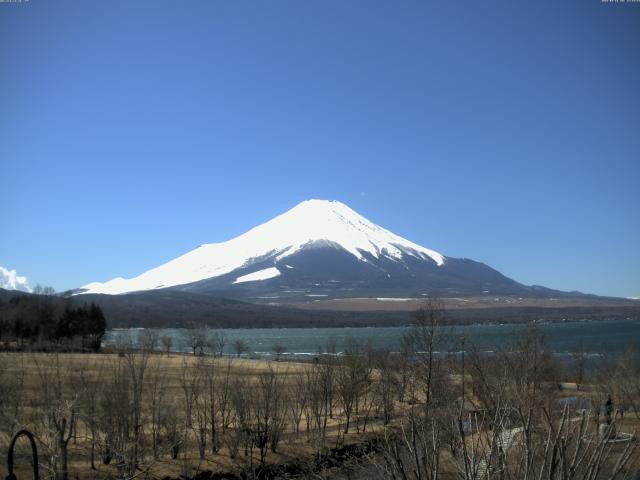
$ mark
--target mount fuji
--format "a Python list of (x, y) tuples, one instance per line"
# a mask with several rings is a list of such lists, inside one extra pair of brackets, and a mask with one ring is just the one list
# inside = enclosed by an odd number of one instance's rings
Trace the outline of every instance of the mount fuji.
[(522, 285), (484, 264), (468, 259), (452, 258), (407, 240), (371, 222), (339, 201), (307, 200), (269, 221), (229, 241), (203, 245), (173, 260), (130, 279), (118, 278), (102, 283), (91, 283), (76, 290), (75, 294), (119, 294), (157, 290), (176, 290), (200, 294), (212, 294), (259, 303), (294, 303), (324, 299), (373, 297), (398, 298), (420, 298), (425, 296), (518, 295), (530, 297), (541, 297), (563, 293), (541, 287)]

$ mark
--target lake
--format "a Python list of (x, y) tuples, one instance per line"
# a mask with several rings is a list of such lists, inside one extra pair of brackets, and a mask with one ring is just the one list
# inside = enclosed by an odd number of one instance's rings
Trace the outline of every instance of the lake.
[[(262, 357), (272, 356), (274, 345), (283, 345), (286, 349), (287, 355), (300, 356), (314, 355), (325, 346), (330, 339), (334, 339), (338, 352), (342, 350), (347, 338), (354, 338), (363, 343), (370, 342), (375, 349), (383, 350), (398, 351), (401, 337), (406, 333), (411, 331), (412, 327), (371, 327), (367, 328), (294, 328), (216, 329), (211, 332), (222, 332), (226, 338), (225, 353), (233, 353), (233, 342), (238, 339), (244, 340), (248, 346), (249, 352)], [(569, 354), (583, 348), (589, 353), (598, 354), (613, 354), (621, 352), (631, 345), (640, 346), (640, 320), (602, 320), (600, 321), (551, 323), (537, 325), (544, 335), (549, 349), (559, 354)], [(525, 332), (528, 325), (476, 325), (447, 327), (448, 332), (457, 337), (463, 335), (480, 350), (488, 352), (508, 348), (513, 339), (513, 333)], [(116, 329), (108, 332), (104, 340), (104, 345), (113, 345), (121, 339), (136, 342), (143, 329)], [(154, 329), (160, 338), (167, 335), (173, 338), (172, 351), (190, 351), (182, 329)], [(459, 350), (459, 343), (444, 348), (449, 351)]]

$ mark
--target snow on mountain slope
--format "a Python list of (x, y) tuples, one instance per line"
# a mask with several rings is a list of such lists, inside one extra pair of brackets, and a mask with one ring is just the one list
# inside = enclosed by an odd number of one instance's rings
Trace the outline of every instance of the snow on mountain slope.
[[(345, 250), (358, 259), (366, 261), (363, 254), (367, 253), (377, 258), (382, 256), (399, 260), (405, 256), (431, 260), (441, 267), (445, 262), (445, 257), (439, 253), (411, 242), (369, 221), (341, 202), (320, 200), (307, 200), (281, 215), (227, 242), (203, 245), (169, 262), (131, 279), (117, 278), (104, 283), (95, 282), (84, 286), (82, 293), (96, 293), (117, 294), (135, 291), (156, 289), (187, 284), (223, 275), (261, 260), (273, 258), (274, 263), (318, 242), (333, 244)], [(263, 280), (277, 276), (277, 268), (273, 267), (262, 271), (264, 277), (247, 275), (237, 278), (236, 283)]]
[(269, 267), (269, 268), (238, 277), (233, 283), (234, 284), (270, 279), (280, 275), (280, 271), (275, 267)]

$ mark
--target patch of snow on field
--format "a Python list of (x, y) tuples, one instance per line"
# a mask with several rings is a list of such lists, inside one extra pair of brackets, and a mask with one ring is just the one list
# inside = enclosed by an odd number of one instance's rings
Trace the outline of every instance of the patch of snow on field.
[(381, 298), (376, 298), (377, 301), (386, 302), (404, 302), (416, 300), (413, 298), (391, 298), (379, 297)]

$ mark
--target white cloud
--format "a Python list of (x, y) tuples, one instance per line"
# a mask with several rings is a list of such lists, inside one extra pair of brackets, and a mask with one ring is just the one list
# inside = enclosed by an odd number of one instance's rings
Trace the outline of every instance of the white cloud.
[(11, 290), (17, 290), (27, 292), (31, 292), (31, 289), (28, 285), (27, 278), (23, 276), (18, 276), (16, 270), (9, 270), (1, 266), (0, 267), (0, 288)]

